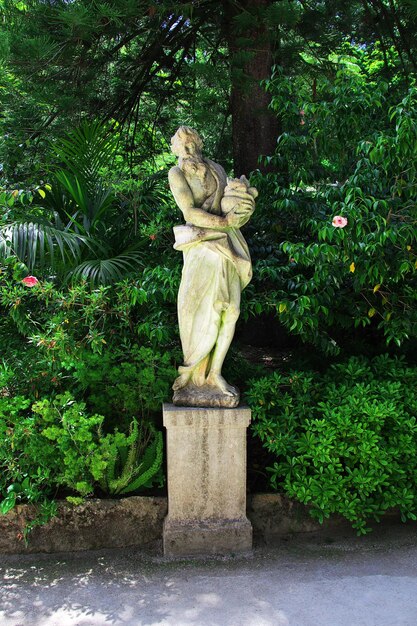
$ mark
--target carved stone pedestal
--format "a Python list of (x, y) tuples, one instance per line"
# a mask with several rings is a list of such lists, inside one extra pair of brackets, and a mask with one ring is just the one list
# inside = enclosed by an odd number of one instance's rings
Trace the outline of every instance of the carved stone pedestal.
[(165, 520), (163, 536), (165, 556), (176, 556), (224, 554), (249, 551), (252, 547), (252, 527), (246, 516), (246, 430), (250, 422), (250, 408), (223, 409), (183, 407), (165, 404), (163, 408), (164, 424), (167, 430), (168, 468), (168, 515)]

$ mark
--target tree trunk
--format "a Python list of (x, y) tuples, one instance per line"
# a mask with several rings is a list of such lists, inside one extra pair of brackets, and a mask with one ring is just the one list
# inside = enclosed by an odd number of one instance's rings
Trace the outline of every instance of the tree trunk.
[[(231, 98), (233, 150), (234, 170), (236, 175), (247, 174), (258, 168), (263, 172), (270, 171), (269, 167), (259, 162), (259, 157), (273, 154), (280, 128), (279, 121), (275, 114), (268, 109), (270, 96), (260, 84), (261, 80), (269, 78), (273, 61), (273, 43), (267, 28), (262, 19), (262, 13), (271, 2), (267, 0), (243, 0), (237, 9), (235, 2), (224, 0), (225, 33), (227, 38), (230, 53), (232, 81)], [(253, 25), (242, 30), (238, 26), (234, 18), (242, 12), (253, 14)], [(242, 64), (240, 57), (247, 52), (251, 53), (250, 58), (246, 58)], [(246, 47), (240, 40), (244, 38), (252, 41)]]

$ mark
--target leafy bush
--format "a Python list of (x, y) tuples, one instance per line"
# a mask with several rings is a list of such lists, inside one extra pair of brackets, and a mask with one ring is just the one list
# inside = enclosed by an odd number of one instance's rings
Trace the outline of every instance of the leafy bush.
[(35, 399), (41, 395), (71, 390), (76, 396), (84, 398), (91, 410), (116, 419), (120, 426), (120, 418), (127, 417), (126, 427), (133, 417), (146, 417), (159, 409), (161, 403), (167, 396), (176, 371), (172, 364), (179, 350), (173, 342), (176, 328), (175, 296), (179, 274), (165, 267), (144, 270), (136, 279), (95, 289), (84, 283), (60, 289), (49, 282), (39, 281), (31, 287), (22, 282), (20, 269), (12, 264), (3, 268), (0, 289), (0, 336), (3, 340), (5, 361), (15, 372), (12, 393), (27, 395)]
[[(76, 402), (69, 393), (58, 395), (54, 400), (42, 399), (30, 406), (30, 401), (22, 396), (10, 397), (5, 394), (7, 387), (3, 387), (3, 394), (0, 398), (0, 498), (0, 510), (4, 513), (11, 509), (17, 501), (39, 502), (54, 496), (58, 488), (64, 488), (77, 495), (83, 496), (92, 495), (98, 484), (104, 492), (111, 494), (133, 491), (143, 486), (148, 487), (156, 481), (161, 484), (162, 448), (162, 435), (151, 426), (147, 427), (134, 421), (128, 434), (116, 431), (105, 435), (102, 429), (104, 420), (102, 415), (88, 415), (84, 403)], [(121, 475), (116, 477), (116, 466)]]
[(93, 494), (120, 494), (162, 483), (163, 440), (154, 423), (160, 413), (162, 402), (168, 398), (175, 373), (174, 361), (177, 349), (172, 340), (175, 331), (173, 299), (178, 275), (164, 266), (147, 269), (136, 279), (96, 289), (84, 283), (59, 289), (52, 282), (21, 279), (27, 271), (14, 257), (1, 265), (0, 300), (0, 334), (3, 361), (0, 366), (0, 508), (4, 513), (17, 502), (35, 502), (40, 504), (38, 521), (45, 521), (54, 510), (50, 499), (58, 493), (68, 493), (71, 501)]
[[(370, 134), (389, 128), (389, 119), (386, 113), (391, 105), (395, 104), (406, 91), (401, 83), (391, 88), (378, 72), (373, 54), (359, 46), (344, 41), (340, 55), (329, 57), (326, 74), (319, 76), (313, 71), (313, 85), (300, 77), (289, 74), (287, 68), (280, 66), (275, 67), (270, 78), (265, 84), (272, 97), (271, 105), (283, 121), (283, 132), (278, 141), (277, 152), (271, 159), (280, 164), (290, 183), (299, 186), (334, 180), (343, 181), (349, 176), (356, 161), (355, 155), (358, 143)], [(310, 58), (313, 66), (318, 60)], [(375, 48), (372, 52), (381, 57)]]
[[(352, 337), (370, 335), (381, 345), (403, 346), (408, 340), (417, 338), (417, 214), (416, 210), (417, 188), (417, 91), (415, 87), (394, 107), (379, 107), (376, 115), (376, 100), (380, 105), (384, 97), (364, 75), (342, 68), (327, 98), (302, 103), (299, 99), (287, 103), (284, 117), (288, 127), (281, 137), (273, 161), (278, 168), (284, 168), (285, 176), (273, 174), (252, 180), (261, 190), (257, 211), (249, 228), (249, 237), (254, 258), (254, 281), (242, 296), (246, 315), (273, 312), (288, 331), (328, 353), (336, 354), (350, 343)], [(286, 102), (279, 90), (287, 84), (279, 76), (269, 84), (274, 106), (281, 113)], [(353, 123), (352, 99), (357, 112), (362, 109), (363, 119), (359, 126)], [(332, 219), (339, 215), (348, 221), (335, 226)], [(304, 114), (300, 126), (300, 109)]]
[(370, 519), (379, 520), (386, 510), (398, 506), (403, 520), (417, 518), (417, 399), (415, 392), (417, 381), (417, 367), (408, 367), (404, 360), (383, 355), (370, 361), (363, 358), (353, 358), (331, 366), (321, 375), (311, 371), (295, 371), (285, 375), (276, 373), (253, 382), (247, 396), (253, 412), (254, 431), (261, 439), (266, 449), (278, 458), (269, 469), (272, 487), (285, 490), (290, 497), (310, 506), (311, 515), (321, 521), (335, 512), (345, 517), (360, 534), (369, 531), (367, 524)]

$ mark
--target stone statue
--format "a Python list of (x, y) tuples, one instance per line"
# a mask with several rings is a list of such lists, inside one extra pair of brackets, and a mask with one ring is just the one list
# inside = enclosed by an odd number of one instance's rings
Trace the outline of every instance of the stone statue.
[(224, 169), (218, 164), (202, 156), (202, 140), (194, 130), (182, 125), (171, 139), (172, 152), (178, 157), (178, 164), (169, 171), (169, 183), (173, 196), (185, 219), (186, 225), (174, 227), (175, 249), (183, 252), (184, 264), (178, 296), (178, 313), (180, 334), (185, 364), (179, 367), (179, 375), (173, 386), (174, 394), (173, 401), (175, 405), (213, 407), (236, 407), (239, 402), (239, 390), (228, 384), (221, 374), (223, 363), (234, 334), (236, 322), (239, 316), (241, 292), (252, 279), (252, 267), (248, 247), (239, 229), (249, 220), (254, 210), (257, 190), (251, 186), (243, 175), (240, 179), (227, 179)]

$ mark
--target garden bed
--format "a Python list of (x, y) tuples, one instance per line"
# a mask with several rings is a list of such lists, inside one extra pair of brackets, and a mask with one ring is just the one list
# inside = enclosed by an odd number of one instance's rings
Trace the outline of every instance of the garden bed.
[[(28, 545), (24, 543), (23, 534), (25, 525), (36, 517), (34, 505), (19, 505), (5, 515), (0, 517), (0, 554), (76, 551), (107, 548), (142, 547), (161, 540), (163, 521), (167, 513), (167, 497), (133, 496), (116, 500), (89, 500), (80, 505), (75, 506), (63, 501), (58, 504), (58, 514), (45, 525), (34, 528), (30, 534)], [(292, 501), (280, 494), (255, 494), (248, 497), (247, 515), (253, 526), (254, 534), (256, 538), (267, 543), (289, 534), (301, 532), (312, 532), (321, 529), (329, 530), (341, 527), (346, 528), (347, 520), (334, 516), (321, 525), (310, 517), (307, 507)]]

